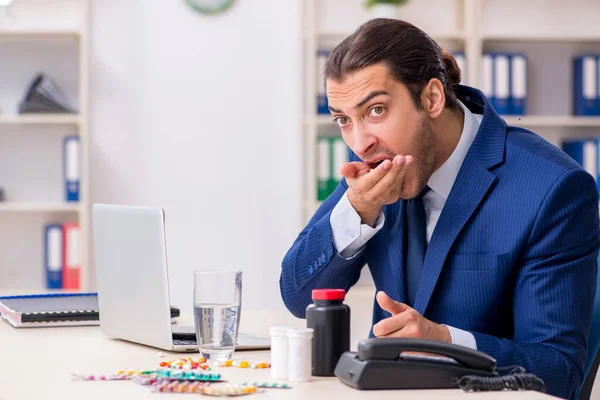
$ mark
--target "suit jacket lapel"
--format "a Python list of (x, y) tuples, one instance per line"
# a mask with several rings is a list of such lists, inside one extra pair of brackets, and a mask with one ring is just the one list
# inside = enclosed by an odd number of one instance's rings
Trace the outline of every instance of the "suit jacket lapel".
[(415, 308), (420, 314), (424, 315), (433, 291), (449, 251), (458, 235), (480, 203), (490, 188), (495, 179), (495, 175), (482, 166), (472, 157), (467, 157), (464, 162), (434, 230), (425, 257), (415, 300)]

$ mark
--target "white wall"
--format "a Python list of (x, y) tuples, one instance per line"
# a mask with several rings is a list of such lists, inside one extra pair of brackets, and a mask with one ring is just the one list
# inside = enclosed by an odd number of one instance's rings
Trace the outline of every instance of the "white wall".
[(162, 206), (166, 211), (168, 251), (172, 302), (186, 310), (192, 307), (192, 270), (204, 268), (241, 269), (244, 273), (244, 307), (281, 307), (278, 283), (281, 260), (300, 229), (300, 185), (301, 63), (301, 0), (238, 0), (231, 10), (222, 16), (207, 17), (193, 12), (183, 0), (167, 1), (102, 0), (92, 2), (91, 75), (91, 194), (93, 202)]

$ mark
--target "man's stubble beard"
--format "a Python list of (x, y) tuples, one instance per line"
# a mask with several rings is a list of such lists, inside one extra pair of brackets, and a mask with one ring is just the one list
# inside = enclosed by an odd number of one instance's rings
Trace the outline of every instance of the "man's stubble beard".
[(412, 165), (414, 182), (412, 182), (409, 193), (406, 193), (409, 199), (417, 197), (427, 184), (434, 171), (439, 152), (439, 148), (436, 137), (428, 121), (424, 118), (422, 118), (419, 125), (419, 131), (416, 136), (417, 140), (414, 157), (414, 161)]

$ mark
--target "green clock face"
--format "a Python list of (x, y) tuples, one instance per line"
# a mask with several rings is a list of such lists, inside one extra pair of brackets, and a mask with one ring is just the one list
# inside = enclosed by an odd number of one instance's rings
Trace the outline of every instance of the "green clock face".
[(204, 14), (213, 15), (221, 13), (225, 11), (233, 4), (235, 0), (185, 0), (189, 6), (198, 12)]

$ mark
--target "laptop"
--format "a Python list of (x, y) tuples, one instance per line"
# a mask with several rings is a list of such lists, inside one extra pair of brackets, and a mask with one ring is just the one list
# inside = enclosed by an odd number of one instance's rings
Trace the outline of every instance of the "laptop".
[[(100, 330), (107, 336), (174, 352), (198, 352), (194, 326), (180, 326), (172, 323), (168, 275), (164, 209), (156, 207), (130, 206), (107, 204), (94, 204), (92, 208), (93, 240), (95, 254)], [(270, 339), (245, 334), (239, 332), (236, 350), (247, 350), (270, 349)]]

